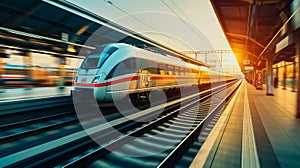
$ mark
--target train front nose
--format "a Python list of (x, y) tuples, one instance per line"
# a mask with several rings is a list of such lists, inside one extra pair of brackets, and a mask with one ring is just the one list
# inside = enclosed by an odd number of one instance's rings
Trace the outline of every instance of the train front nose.
[(105, 97), (105, 81), (106, 75), (103, 73), (88, 74), (88, 73), (83, 74), (81, 73), (76, 76), (74, 84), (74, 89), (72, 92), (72, 96), (78, 97), (78, 99), (92, 99), (96, 98), (98, 100), (104, 99), (102, 98)]

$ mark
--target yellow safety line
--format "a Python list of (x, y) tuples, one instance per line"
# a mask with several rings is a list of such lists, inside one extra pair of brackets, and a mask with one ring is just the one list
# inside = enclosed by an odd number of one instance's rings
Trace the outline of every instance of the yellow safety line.
[(250, 110), (250, 108), (247, 91), (247, 87), (245, 85), (244, 100), (244, 105), (243, 124), (242, 144), (242, 160), (241, 167), (244, 168), (259, 168), (260, 166), (257, 152), (256, 145), (255, 141), (253, 128)]

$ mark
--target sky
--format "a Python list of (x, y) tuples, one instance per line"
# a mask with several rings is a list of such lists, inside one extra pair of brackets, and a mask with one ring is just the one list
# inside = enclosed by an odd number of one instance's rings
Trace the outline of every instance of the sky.
[[(178, 51), (189, 51), (218, 50), (231, 50), (229, 45), (223, 33), (209, 0), (66, 0), (109, 20), (128, 28), (161, 43)], [(223, 68), (230, 73), (238, 69), (238, 65), (233, 54), (224, 54), (222, 59), (223, 61)], [(212, 65), (215, 60), (219, 60), (219, 55), (209, 55), (208, 60)], [(200, 59), (204, 60), (204, 55), (200, 55)], [(228, 71), (226, 67), (231, 67)]]

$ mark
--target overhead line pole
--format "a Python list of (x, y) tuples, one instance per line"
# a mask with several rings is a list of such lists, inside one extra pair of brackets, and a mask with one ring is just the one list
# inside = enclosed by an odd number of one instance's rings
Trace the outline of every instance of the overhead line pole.
[(201, 51), (182, 51), (183, 54), (194, 54), (196, 56), (199, 54), (205, 54), (205, 61), (206, 65), (208, 61), (207, 58), (207, 54), (220, 54), (220, 66), (222, 66), (222, 64), (223, 58), (222, 58), (224, 53), (229, 53), (232, 51), (230, 50), (205, 50)]

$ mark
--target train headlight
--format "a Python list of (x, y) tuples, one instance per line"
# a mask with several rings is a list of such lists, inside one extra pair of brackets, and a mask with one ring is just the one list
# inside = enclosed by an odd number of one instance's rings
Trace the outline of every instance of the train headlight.
[(93, 83), (98, 83), (101, 77), (102, 76), (98, 76), (94, 78), (92, 82)]

